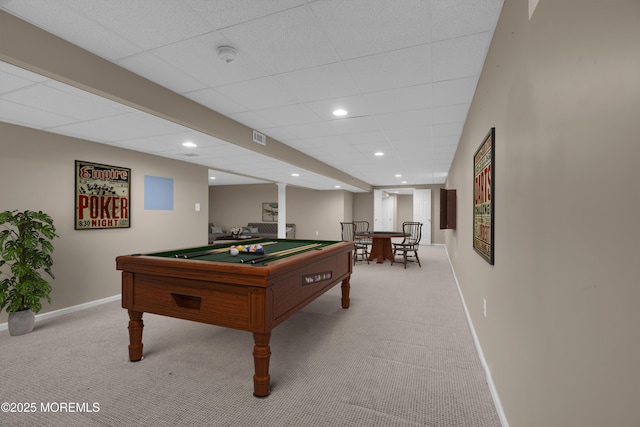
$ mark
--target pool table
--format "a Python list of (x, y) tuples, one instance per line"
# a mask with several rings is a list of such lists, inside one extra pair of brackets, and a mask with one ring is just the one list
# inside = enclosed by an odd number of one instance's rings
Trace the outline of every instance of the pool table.
[(272, 329), (341, 281), (343, 309), (349, 307), (350, 278), (352, 271), (354, 242), (282, 239), (255, 239), (235, 243), (245, 245), (261, 245), (263, 254), (241, 252), (235, 256), (230, 255), (231, 243), (142, 254), (125, 255), (116, 257), (116, 269), (122, 271), (122, 307), (129, 311), (129, 360), (140, 361), (143, 355), (142, 349), (143, 313), (147, 312), (252, 332), (254, 339), (253, 353), (255, 370), (253, 394), (261, 398), (270, 394), (269, 360), (271, 354), (269, 344)]

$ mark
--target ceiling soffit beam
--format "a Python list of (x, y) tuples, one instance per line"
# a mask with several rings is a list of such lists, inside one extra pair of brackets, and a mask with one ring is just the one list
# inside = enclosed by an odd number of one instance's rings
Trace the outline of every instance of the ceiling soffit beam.
[(5, 12), (0, 10), (0, 55), (0, 60), (100, 96), (212, 136), (244, 148), (356, 187), (368, 192), (373, 190), (371, 185), (333, 167), (321, 162), (270, 137), (265, 146), (253, 142), (253, 129), (163, 87)]

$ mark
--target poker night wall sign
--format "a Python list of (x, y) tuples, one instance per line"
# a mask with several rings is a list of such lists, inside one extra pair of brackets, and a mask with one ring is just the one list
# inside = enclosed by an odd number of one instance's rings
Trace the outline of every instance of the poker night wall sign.
[(75, 165), (75, 230), (114, 228), (130, 228), (130, 182), (131, 170), (126, 168), (76, 160)]

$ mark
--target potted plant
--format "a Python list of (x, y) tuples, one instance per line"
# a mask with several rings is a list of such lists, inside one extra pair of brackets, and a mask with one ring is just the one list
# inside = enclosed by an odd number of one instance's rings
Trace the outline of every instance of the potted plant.
[(7, 264), (8, 268), (0, 269), (0, 310), (5, 309), (9, 313), (8, 326), (11, 335), (21, 335), (32, 331), (36, 313), (42, 309), (41, 298), (51, 302), (50, 293), (52, 289), (47, 280), (43, 277), (43, 273), (54, 279), (51, 269), (53, 262), (51, 255), (54, 249), (51, 241), (57, 236), (56, 231), (52, 218), (42, 211), (22, 211), (14, 210), (0, 213), (0, 225), (4, 228), (0, 233), (0, 268)]

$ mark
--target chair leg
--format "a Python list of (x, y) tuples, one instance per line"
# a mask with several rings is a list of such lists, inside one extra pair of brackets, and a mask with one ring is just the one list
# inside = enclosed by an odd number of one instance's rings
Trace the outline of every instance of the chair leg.
[(418, 250), (414, 251), (415, 257), (418, 264), (421, 269), (421, 265), (418, 255), (418, 251), (416, 251)]
[(407, 261), (408, 251), (404, 251), (403, 255), (404, 255), (403, 259), (404, 269), (406, 269)]

